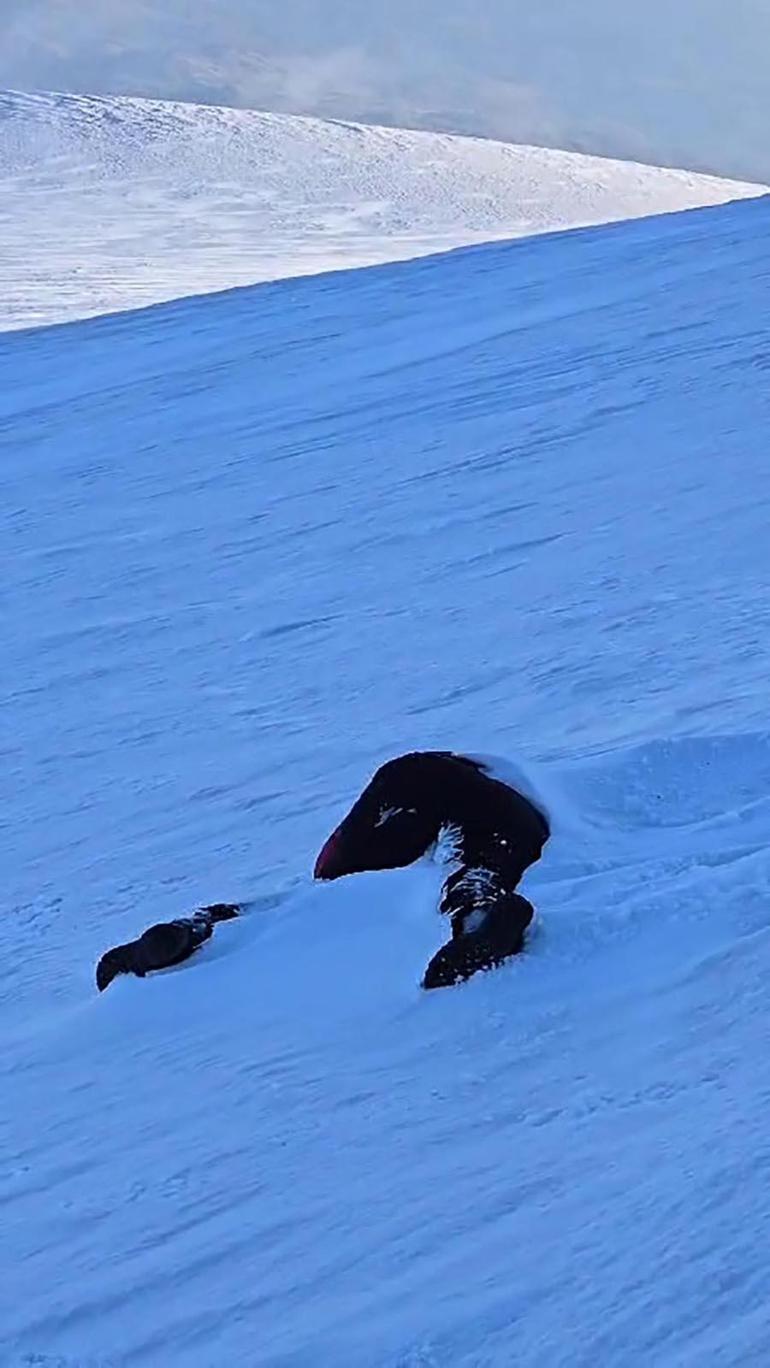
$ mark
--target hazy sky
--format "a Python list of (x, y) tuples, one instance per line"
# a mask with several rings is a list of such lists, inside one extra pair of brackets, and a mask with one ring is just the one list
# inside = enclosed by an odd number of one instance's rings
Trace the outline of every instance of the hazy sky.
[(0, 0), (0, 85), (165, 96), (473, 132), (656, 160), (770, 180), (770, 0), (525, 0), (382, 0), (378, 7), (364, 0), (99, 0), (98, 9), (80, 0)]

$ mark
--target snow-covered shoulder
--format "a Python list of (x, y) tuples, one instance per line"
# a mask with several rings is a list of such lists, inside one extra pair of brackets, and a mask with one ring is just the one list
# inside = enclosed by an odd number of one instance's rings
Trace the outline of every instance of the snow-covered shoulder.
[(0, 330), (59, 322), (262, 281), (417, 257), (475, 243), (684, 209), (759, 194), (763, 188), (687, 172), (470, 138), (151, 100), (0, 92), (0, 184), (4, 209), (0, 222)]

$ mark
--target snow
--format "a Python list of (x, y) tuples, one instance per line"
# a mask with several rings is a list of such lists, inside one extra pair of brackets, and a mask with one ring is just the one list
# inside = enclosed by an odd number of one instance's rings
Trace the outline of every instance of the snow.
[[(737, 1368), (766, 1362), (770, 1315), (766, 1284), (770, 820), (768, 463), (769, 200), (760, 200), (245, 290), (0, 338), (0, 488), (4, 598), (2, 1030), (0, 1362), (9, 1368), (318, 1368), (629, 1368)], [(410, 748), (436, 746), (505, 757), (531, 775), (556, 819), (553, 839), (524, 885), (539, 915), (525, 956), (458, 989), (422, 995), (418, 977), (444, 931), (433, 905), (442, 870), (430, 864), (314, 887), (309, 873), (316, 850), (382, 760)], [(102, 950), (202, 901), (239, 898), (249, 905), (185, 966), (95, 994), (92, 969)]]
[(483, 140), (254, 112), (134, 99), (0, 92), (0, 327), (6, 329), (54, 323), (267, 280), (416, 257), (464, 245), (701, 206), (759, 194), (764, 187), (684, 172)]

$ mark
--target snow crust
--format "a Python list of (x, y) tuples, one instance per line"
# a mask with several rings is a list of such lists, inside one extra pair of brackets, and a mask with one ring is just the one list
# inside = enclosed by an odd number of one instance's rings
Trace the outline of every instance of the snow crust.
[(58, 322), (256, 282), (414, 257), (469, 244), (694, 207), (761, 193), (762, 187), (690, 173), (490, 141), (271, 114), (126, 98), (0, 92), (0, 329)]
[[(1, 799), (4, 887), (0, 947), (0, 1196), (5, 1273), (0, 1281), (0, 1362), (12, 1368), (319, 1368), (704, 1368), (765, 1363), (770, 1325), (767, 1291), (770, 918), (769, 544), (769, 202), (758, 201), (298, 281), (0, 338), (0, 486), (4, 595)], [(384, 758), (422, 745), (505, 757), (534, 778), (554, 820), (554, 836), (525, 886), (539, 914), (525, 955), (455, 990), (421, 995), (418, 977), (445, 930), (433, 907), (442, 869), (431, 864), (314, 887), (309, 874), (317, 848)], [(248, 910), (179, 970), (95, 992), (92, 969), (101, 951), (155, 922), (214, 899), (244, 899)]]

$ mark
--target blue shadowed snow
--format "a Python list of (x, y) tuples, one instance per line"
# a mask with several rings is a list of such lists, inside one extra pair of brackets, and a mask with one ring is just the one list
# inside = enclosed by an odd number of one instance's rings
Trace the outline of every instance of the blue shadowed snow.
[[(275, 1368), (710, 1368), (765, 1363), (770, 1325), (764, 1268), (770, 1219), (767, 1167), (770, 798), (769, 649), (770, 201), (756, 202), (254, 289), (0, 339), (0, 504), (4, 516), (3, 909), (0, 1016), (4, 1033), (0, 1194), (9, 1270), (0, 1281), (2, 1365)], [(526, 956), (457, 990), (422, 996), (415, 985), (444, 928), (432, 910), (441, 872), (429, 865), (315, 888), (308, 877), (317, 848), (383, 758), (431, 745), (506, 756), (530, 772), (554, 814), (555, 837), (525, 885), (540, 914)], [(91, 974), (103, 948), (212, 898), (247, 898), (249, 910), (180, 970), (95, 993)]]

